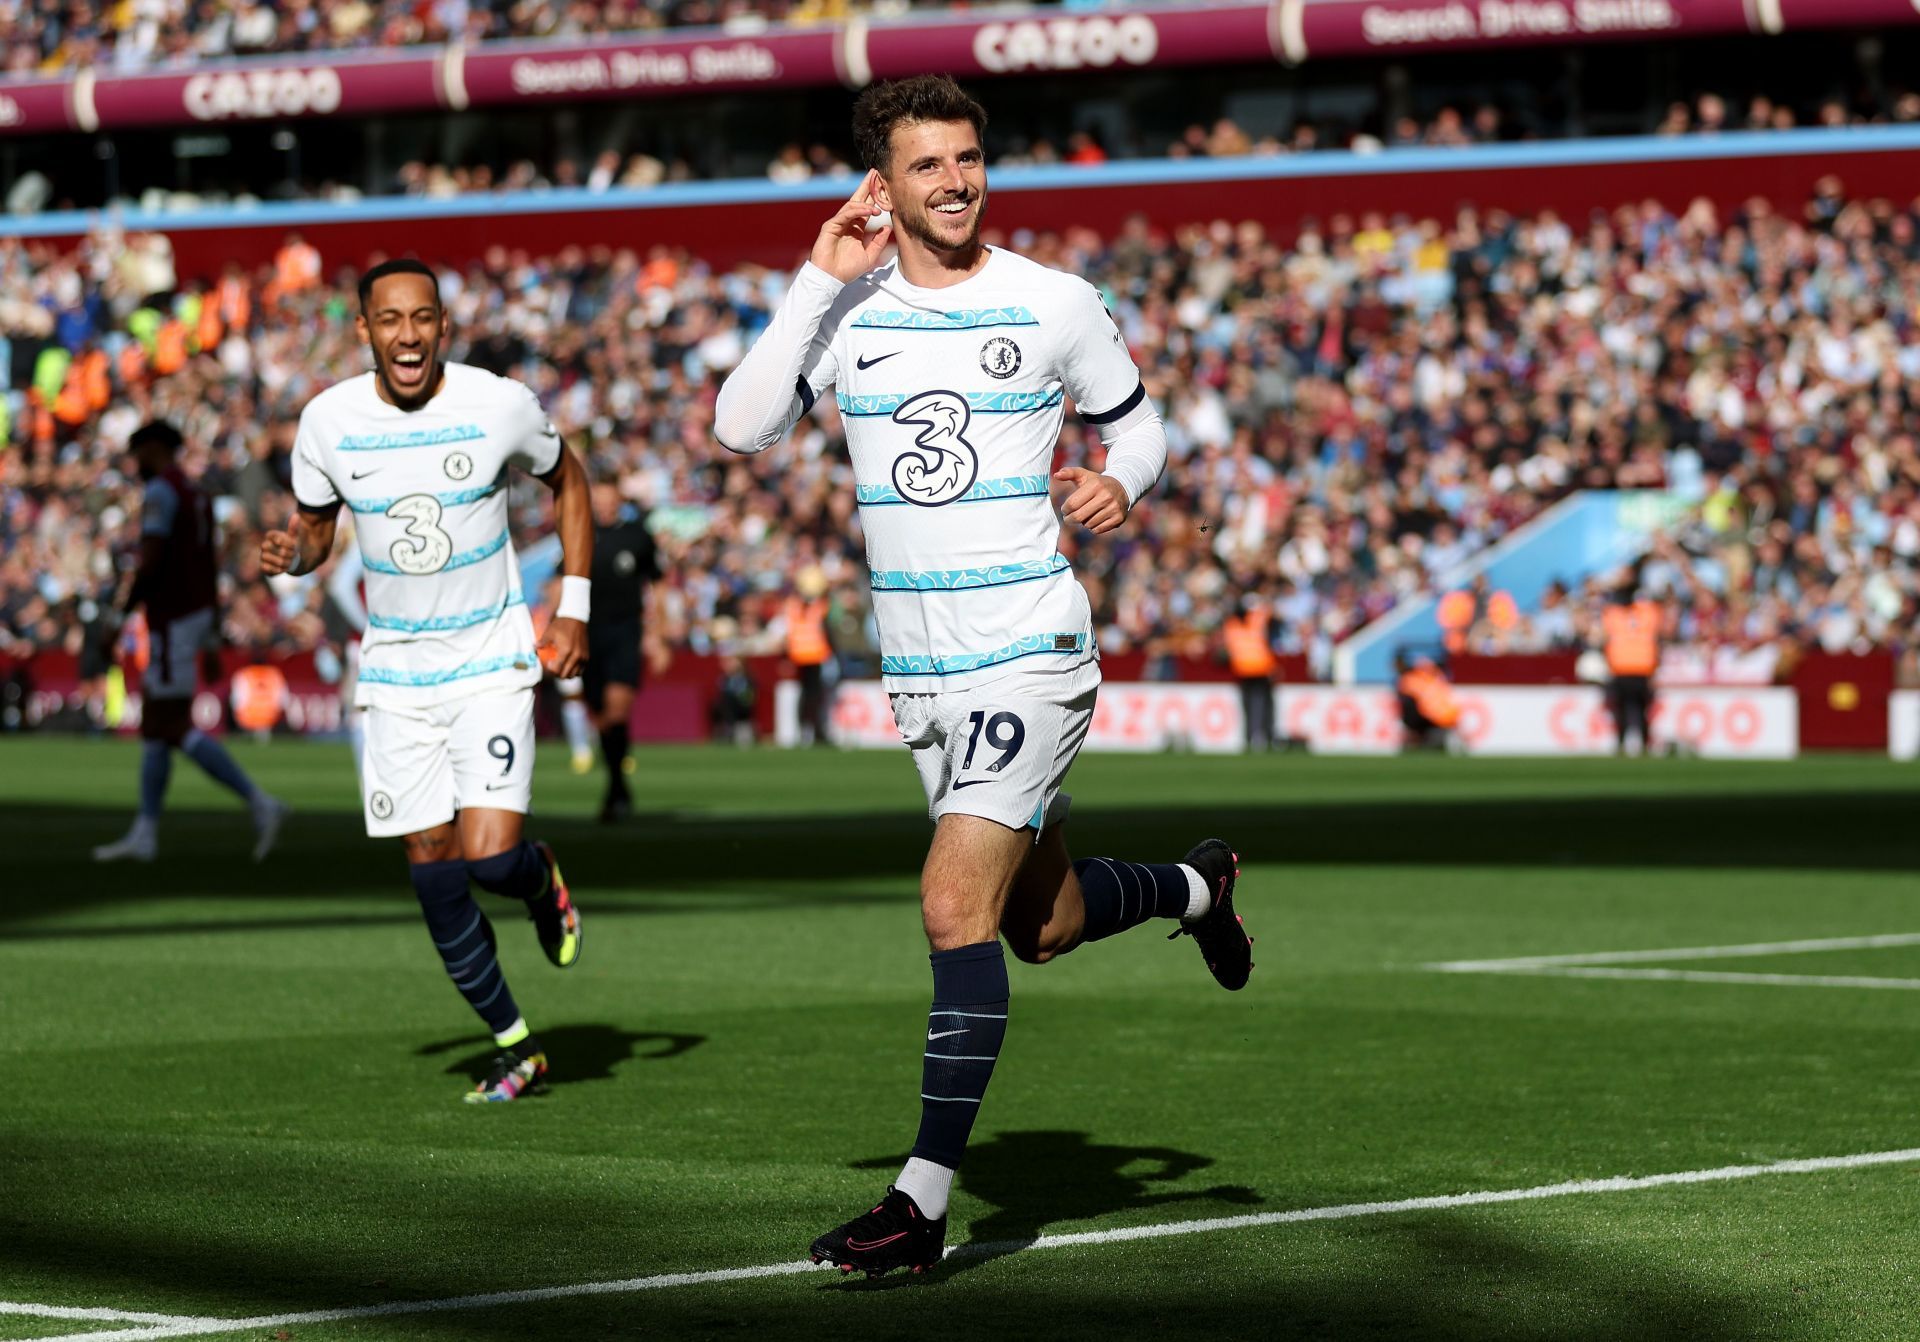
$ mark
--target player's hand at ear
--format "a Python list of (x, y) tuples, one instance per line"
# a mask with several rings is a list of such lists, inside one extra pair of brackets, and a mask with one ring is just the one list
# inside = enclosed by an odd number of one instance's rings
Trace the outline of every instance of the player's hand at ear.
[(1062, 504), (1062, 517), (1097, 534), (1103, 534), (1117, 528), (1126, 519), (1130, 507), (1124, 486), (1115, 479), (1082, 467), (1066, 467), (1054, 473), (1054, 480), (1071, 484), (1073, 488)]
[(587, 627), (582, 621), (561, 617), (557, 617), (550, 621), (537, 646), (538, 656), (554, 677), (565, 680), (580, 674), (587, 657)]
[(879, 173), (869, 169), (851, 196), (823, 226), (812, 250), (810, 259), (814, 265), (844, 283), (850, 282), (879, 264), (892, 240), (892, 225), (884, 224), (869, 233), (868, 222), (885, 212), (877, 203)]
[(265, 532), (261, 539), (260, 558), (263, 572), (268, 577), (289, 573), (295, 564), (299, 554), (300, 535), (303, 524), (299, 514), (295, 513), (286, 530)]

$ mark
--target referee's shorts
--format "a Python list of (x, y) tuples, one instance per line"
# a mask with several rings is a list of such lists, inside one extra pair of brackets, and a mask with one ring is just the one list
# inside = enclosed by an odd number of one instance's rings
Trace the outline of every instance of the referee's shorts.
[(607, 623), (589, 622), (588, 658), (582, 673), (584, 698), (589, 707), (596, 712), (603, 708), (606, 686), (621, 685), (637, 689), (641, 682), (641, 651), (642, 626), (638, 619), (623, 619)]

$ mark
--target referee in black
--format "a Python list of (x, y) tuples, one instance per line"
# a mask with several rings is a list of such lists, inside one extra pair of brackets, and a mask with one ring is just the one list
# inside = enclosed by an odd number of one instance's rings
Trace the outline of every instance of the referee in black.
[(629, 755), (630, 720), (642, 673), (642, 650), (647, 584), (660, 577), (655, 544), (640, 512), (627, 506), (613, 482), (601, 481), (591, 487), (595, 536), (592, 572), (594, 611), (589, 627), (589, 656), (583, 672), (583, 693), (599, 734), (608, 778), (600, 821), (615, 822), (632, 814), (631, 798), (625, 776), (633, 767)]

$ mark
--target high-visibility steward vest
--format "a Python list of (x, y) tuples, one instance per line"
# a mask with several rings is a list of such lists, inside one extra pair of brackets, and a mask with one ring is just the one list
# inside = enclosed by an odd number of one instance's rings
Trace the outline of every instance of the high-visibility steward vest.
[(288, 687), (285, 677), (279, 668), (271, 665), (249, 665), (236, 670), (232, 680), (231, 699), (235, 722), (242, 729), (254, 732), (269, 732), (280, 720)]
[(1606, 657), (1610, 671), (1616, 676), (1651, 676), (1658, 667), (1661, 614), (1657, 603), (1643, 599), (1626, 606), (1608, 606), (1603, 615)]
[(221, 341), (224, 331), (217, 304), (206, 296), (202, 296), (194, 326), (192, 346), (196, 351), (204, 352), (213, 350)]
[(825, 624), (830, 604), (824, 598), (808, 601), (791, 596), (785, 603), (784, 616), (787, 629), (787, 655), (796, 666), (822, 665), (831, 654)]
[(1398, 683), (1398, 692), (1411, 699), (1423, 718), (1441, 729), (1452, 729), (1460, 719), (1460, 709), (1451, 685), (1436, 666), (1418, 665), (1403, 673)]
[(118, 356), (118, 374), (121, 385), (127, 389), (142, 385), (146, 379), (148, 359), (144, 345), (137, 340), (130, 340), (123, 345)]
[(1271, 613), (1264, 609), (1257, 609), (1244, 615), (1227, 619), (1223, 625), (1223, 635), (1231, 668), (1236, 679), (1263, 679), (1271, 676), (1277, 664), (1268, 640), (1267, 632)]
[(1520, 615), (1517, 603), (1509, 592), (1501, 590), (1492, 593), (1489, 597), (1485, 614), (1490, 625), (1499, 632), (1508, 632), (1515, 628), (1519, 622)]
[(189, 330), (185, 324), (176, 318), (170, 318), (159, 327), (155, 334), (155, 343), (151, 363), (153, 369), (159, 376), (169, 376), (180, 371), (186, 364), (189, 354)]
[(1475, 610), (1475, 598), (1469, 590), (1459, 589), (1443, 595), (1438, 605), (1436, 617), (1443, 632), (1443, 642), (1449, 651), (1457, 652), (1465, 649), (1468, 631), (1473, 621)]
[(246, 280), (240, 276), (228, 275), (220, 280), (215, 290), (217, 315), (227, 328), (244, 331), (250, 323), (251, 299)]

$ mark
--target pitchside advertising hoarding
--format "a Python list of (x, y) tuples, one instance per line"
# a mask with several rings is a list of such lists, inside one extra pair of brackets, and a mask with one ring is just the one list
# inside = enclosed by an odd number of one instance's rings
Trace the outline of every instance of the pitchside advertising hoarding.
[(1888, 710), (1888, 743), (1890, 756), (1897, 760), (1910, 761), (1920, 757), (1920, 690), (1898, 690), (1890, 694)]
[(134, 73), (84, 71), (52, 80), (0, 81), (0, 136), (253, 119), (342, 118), (778, 87), (863, 86), (874, 80), (939, 70), (964, 78), (1274, 62), (1297, 65), (1318, 60), (1478, 49), (1784, 33), (1817, 28), (1877, 28), (1920, 24), (1920, 8), (1909, 0), (1228, 0), (1209, 4), (1151, 4), (1085, 12), (1046, 7), (954, 11), (875, 22), (862, 18), (807, 27), (689, 29), (670, 33), (396, 48), (364, 53), (258, 57)]
[[(1603, 755), (1614, 751), (1616, 738), (1601, 689), (1591, 686), (1460, 686), (1455, 691), (1463, 716), (1456, 735), (1463, 753), (1493, 756)], [(1085, 749), (1098, 751), (1232, 753), (1244, 748), (1240, 691), (1232, 683), (1200, 684), (1109, 683), (1102, 686)], [(1798, 754), (1798, 702), (1793, 690), (1774, 687), (1663, 687), (1656, 700), (1652, 727), (1655, 746), (1710, 759), (1789, 760)], [(1404, 748), (1397, 701), (1390, 689), (1310, 685), (1276, 688), (1279, 733), (1318, 754), (1393, 754)], [(836, 744), (859, 748), (896, 748), (899, 742), (886, 695), (877, 682), (844, 682), (836, 688), (832, 717)], [(776, 691), (776, 742), (788, 746), (799, 742), (798, 685), (788, 682)], [(1920, 753), (1920, 695), (1912, 710), (1916, 753)]]

